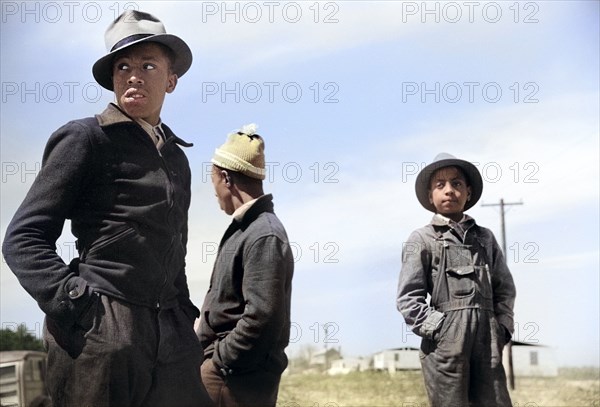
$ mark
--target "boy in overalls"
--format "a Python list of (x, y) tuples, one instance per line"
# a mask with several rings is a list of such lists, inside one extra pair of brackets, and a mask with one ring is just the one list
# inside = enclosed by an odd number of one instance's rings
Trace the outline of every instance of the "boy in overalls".
[(421, 205), (435, 214), (429, 224), (414, 231), (403, 246), (402, 263), (397, 296), (397, 307), (414, 333), (422, 337), (420, 356), (426, 389), (432, 407), (499, 406), (511, 406), (502, 359), (503, 346), (511, 339), (513, 331), (513, 309), (516, 293), (513, 280), (502, 253), (492, 232), (477, 225), (474, 219), (463, 213), (476, 203), (481, 196), (483, 185), (481, 176), (475, 165), (442, 152), (417, 175), (416, 194)]

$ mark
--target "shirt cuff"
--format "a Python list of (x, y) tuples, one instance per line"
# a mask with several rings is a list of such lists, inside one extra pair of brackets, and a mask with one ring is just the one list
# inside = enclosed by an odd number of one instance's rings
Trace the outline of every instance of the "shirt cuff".
[(436, 310), (432, 310), (430, 314), (423, 323), (420, 329), (421, 336), (425, 338), (432, 339), (435, 332), (440, 328), (445, 317), (445, 314)]

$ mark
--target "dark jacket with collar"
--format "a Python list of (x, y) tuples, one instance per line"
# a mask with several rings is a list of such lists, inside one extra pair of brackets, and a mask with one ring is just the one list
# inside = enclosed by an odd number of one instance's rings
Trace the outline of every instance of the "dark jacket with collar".
[[(193, 320), (199, 313), (190, 301), (185, 272), (188, 209), (190, 202), (190, 171), (187, 158), (179, 146), (192, 146), (176, 137), (168, 127), (163, 125), (167, 141), (159, 153), (146, 131), (111, 104), (103, 113), (94, 117), (72, 121), (57, 130), (50, 138), (44, 152), (41, 170), (8, 227), (2, 249), (7, 263), (24, 287), (49, 317), (66, 326), (74, 325), (87, 306), (94, 291), (135, 304), (151, 307), (181, 305), (188, 316)], [(68, 265), (56, 254), (56, 242), (62, 231), (65, 219), (70, 219), (80, 256)]]
[(248, 210), (240, 221), (234, 220), (225, 233), (221, 241), (211, 280), (211, 284), (202, 308), (199, 336), (207, 357), (212, 357), (215, 364), (224, 374), (241, 374), (260, 369), (281, 373), (288, 364), (284, 350), (289, 341), (290, 325), (291, 284), (294, 265), (293, 256), (284, 227), (274, 213), (271, 195), (265, 195), (257, 200)]

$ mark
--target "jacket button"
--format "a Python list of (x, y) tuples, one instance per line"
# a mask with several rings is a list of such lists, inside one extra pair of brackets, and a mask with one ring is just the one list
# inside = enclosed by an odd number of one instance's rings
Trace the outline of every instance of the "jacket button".
[(221, 368), (220, 370), (223, 376), (229, 376), (234, 374), (233, 369), (231, 369)]

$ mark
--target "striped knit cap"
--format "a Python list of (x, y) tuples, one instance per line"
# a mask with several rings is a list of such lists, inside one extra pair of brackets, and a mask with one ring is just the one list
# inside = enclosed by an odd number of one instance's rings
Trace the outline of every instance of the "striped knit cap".
[(253, 124), (249, 124), (244, 126), (236, 132), (229, 134), (226, 141), (221, 147), (217, 148), (211, 161), (219, 167), (241, 173), (252, 178), (264, 180), (266, 172), (265, 168), (264, 141), (260, 135), (256, 134), (257, 125)]

